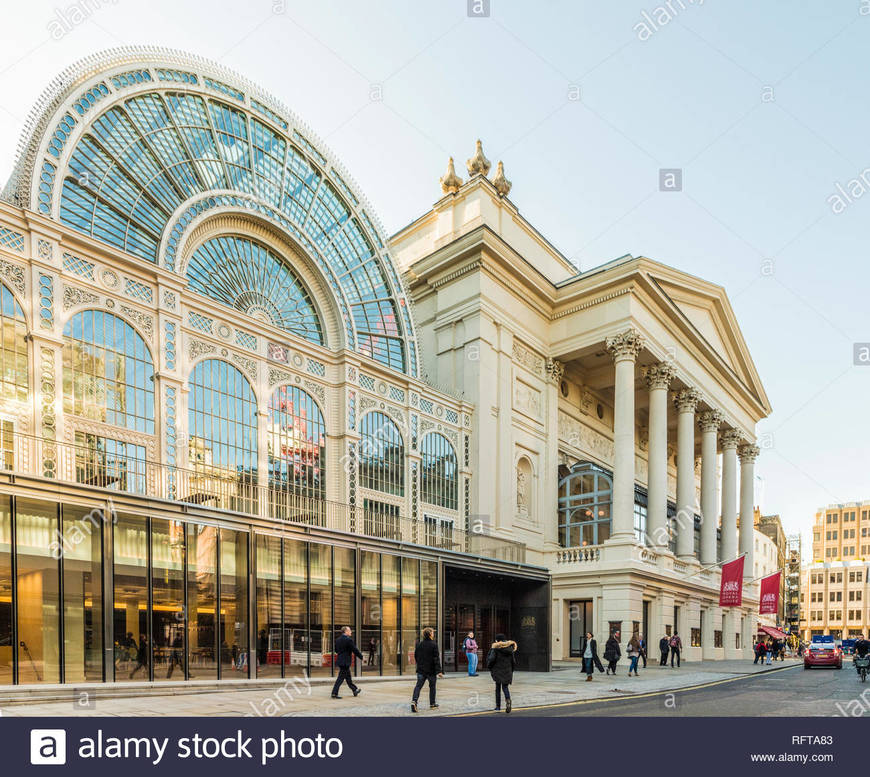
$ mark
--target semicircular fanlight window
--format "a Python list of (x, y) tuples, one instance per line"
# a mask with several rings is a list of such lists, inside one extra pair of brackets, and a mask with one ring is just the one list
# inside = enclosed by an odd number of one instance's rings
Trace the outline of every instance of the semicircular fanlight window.
[(187, 276), (190, 289), (260, 320), (278, 327), (317, 344), (324, 344), (323, 331), (320, 319), (309, 294), (289, 264), (264, 246), (247, 238), (232, 236), (223, 236), (209, 239), (195, 250), (188, 263)]

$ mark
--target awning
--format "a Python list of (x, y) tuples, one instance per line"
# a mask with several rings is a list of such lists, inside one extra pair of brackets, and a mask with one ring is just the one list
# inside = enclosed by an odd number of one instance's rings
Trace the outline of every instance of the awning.
[(787, 639), (787, 635), (782, 631), (773, 627), (759, 625), (758, 630), (761, 633), (767, 634), (769, 636), (776, 639)]

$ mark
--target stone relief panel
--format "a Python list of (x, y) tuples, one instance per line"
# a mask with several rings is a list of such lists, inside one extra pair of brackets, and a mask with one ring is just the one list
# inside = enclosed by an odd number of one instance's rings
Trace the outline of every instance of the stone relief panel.
[(558, 418), (558, 429), (559, 439), (578, 450), (586, 452), (602, 461), (609, 462), (613, 461), (614, 450), (612, 441), (599, 432), (582, 424), (576, 419), (560, 411)]
[(513, 341), (513, 357), (514, 361), (536, 375), (542, 375), (544, 370), (544, 359), (515, 340)]
[(540, 420), (542, 411), (542, 400), (540, 391), (518, 379), (514, 383), (514, 394), (513, 403), (515, 409), (537, 420)]
[(79, 305), (96, 304), (99, 302), (99, 296), (91, 292), (73, 286), (63, 285), (63, 306), (64, 312)]

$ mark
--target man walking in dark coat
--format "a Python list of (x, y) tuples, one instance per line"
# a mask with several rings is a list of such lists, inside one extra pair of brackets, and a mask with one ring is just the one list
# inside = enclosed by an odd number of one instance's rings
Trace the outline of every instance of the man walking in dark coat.
[(436, 701), (436, 686), (437, 678), (443, 677), (440, 658), (440, 652), (437, 644), (434, 639), (434, 629), (427, 627), (422, 630), (422, 640), (416, 645), (414, 654), (417, 676), (417, 680), (412, 696), (411, 711), (417, 714), (419, 694), (424, 684), (428, 681), (429, 685), (429, 695), (430, 709), (438, 708)]
[(659, 643), (660, 653), (661, 655), (660, 666), (666, 666), (669, 652), (669, 639), (667, 636), (663, 636)]
[(348, 626), (344, 626), (341, 631), (341, 635), (335, 641), (334, 649), (336, 656), (336, 666), (340, 669), (332, 691), (331, 698), (340, 699), (339, 692), (342, 683), (346, 682), (355, 697), (360, 694), (360, 690), (353, 682), (350, 668), (354, 655), (362, 661), (363, 655), (352, 638), (352, 629)]

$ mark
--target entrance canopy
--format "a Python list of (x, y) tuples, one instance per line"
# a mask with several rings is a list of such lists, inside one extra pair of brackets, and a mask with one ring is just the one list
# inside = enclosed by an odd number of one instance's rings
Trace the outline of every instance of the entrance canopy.
[(759, 625), (758, 632), (763, 633), (773, 638), (778, 639), (787, 639), (787, 634), (780, 630), (776, 628), (762, 625)]

